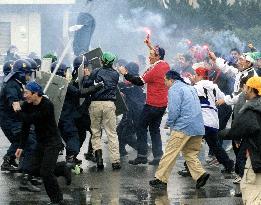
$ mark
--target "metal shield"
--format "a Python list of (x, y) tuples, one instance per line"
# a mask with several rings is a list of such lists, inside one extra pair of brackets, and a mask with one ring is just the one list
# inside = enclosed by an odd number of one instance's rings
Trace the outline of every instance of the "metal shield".
[[(68, 80), (60, 76), (56, 75), (55, 75), (49, 87), (45, 93), (52, 102), (54, 105), (55, 118), (57, 123), (58, 124), (61, 113), (65, 98), (67, 90), (68, 84), (69, 83)], [(42, 71), (37, 71), (36, 78), (36, 82), (38, 82), (44, 88), (50, 78), (51, 74), (51, 73), (46, 72)]]

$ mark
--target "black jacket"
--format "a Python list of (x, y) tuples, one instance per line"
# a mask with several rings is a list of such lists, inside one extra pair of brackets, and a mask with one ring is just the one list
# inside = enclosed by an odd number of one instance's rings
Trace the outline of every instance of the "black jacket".
[(119, 74), (116, 70), (111, 67), (105, 67), (104, 65), (104, 67), (97, 69), (93, 71), (88, 79), (89, 80), (84, 81), (83, 83), (83, 87), (88, 87), (95, 84), (94, 83), (104, 82), (104, 87), (99, 91), (93, 94), (92, 93), (91, 100), (94, 101), (116, 101), (116, 92), (119, 79)]
[[(102, 89), (103, 85), (102, 84), (98, 84), (94, 86), (90, 86), (87, 88), (83, 88), (79, 89), (78, 83), (74, 81), (71, 81), (68, 86), (67, 91), (64, 102), (60, 118), (60, 120), (68, 120), (66, 119), (72, 120), (76, 118), (80, 118), (84, 111), (83, 109), (87, 109), (88, 112), (88, 107), (90, 103), (90, 95)], [(81, 106), (80, 103), (80, 98), (84, 98), (85, 99), (83, 104)]]
[(232, 124), (232, 126), (228, 134), (230, 136), (234, 139), (243, 139), (241, 143), (245, 143), (248, 150), (250, 154), (251, 163), (254, 171), (256, 173), (261, 173), (261, 97), (259, 97), (245, 103), (245, 105), (240, 109), (239, 113), (234, 120)]
[(124, 95), (125, 101), (127, 105), (128, 109), (128, 110), (125, 114), (127, 118), (133, 121), (135, 122), (133, 123), (138, 123), (139, 119), (145, 103), (146, 97), (146, 96), (143, 92), (143, 91), (142, 87), (133, 85), (131, 84), (128, 85), (124, 83), (119, 83), (119, 86), (120, 90)]
[(35, 130), (37, 143), (39, 143), (48, 146), (61, 146), (62, 142), (57, 125), (55, 120), (54, 109), (53, 103), (48, 99), (44, 97), (43, 96), (41, 101), (38, 105), (34, 105), (31, 103), (24, 102), (22, 106), (21, 105), (22, 111), (18, 112), (17, 114), (23, 123), (22, 128), (20, 147), (20, 148), (24, 148), (29, 134), (30, 128), (32, 124), (35, 126)]
[(6, 118), (17, 119), (17, 117), (14, 111), (12, 106), (13, 102), (18, 102), (23, 100), (23, 88), (22, 83), (13, 78), (10, 79), (10, 80), (3, 84), (0, 95), (0, 108), (1, 116), (4, 120)]

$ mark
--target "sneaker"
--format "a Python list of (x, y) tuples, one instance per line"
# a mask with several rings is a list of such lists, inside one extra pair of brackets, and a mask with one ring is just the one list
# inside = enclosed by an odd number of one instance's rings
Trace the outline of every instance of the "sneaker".
[(207, 173), (205, 173), (197, 180), (196, 185), (196, 189), (198, 189), (204, 186), (209, 178), (210, 175)]
[(113, 170), (117, 170), (121, 169), (121, 164), (118, 162), (114, 163), (112, 163), (112, 166)]
[(30, 180), (26, 179), (22, 179), (22, 180), (19, 187), (21, 189), (19, 190), (25, 191), (36, 192), (40, 192), (41, 190), (40, 188), (32, 184)]
[(156, 178), (153, 180), (149, 181), (149, 185), (153, 187), (153, 188), (162, 189), (166, 190), (167, 188), (167, 183), (165, 183), (160, 180)]
[(215, 159), (215, 156), (210, 155), (206, 157), (206, 162), (209, 163)]
[(221, 173), (224, 174), (233, 174), (234, 172), (234, 168), (225, 168), (221, 170)]
[(153, 159), (151, 162), (150, 160), (148, 164), (150, 165), (154, 165), (155, 166), (159, 165), (160, 159)]
[(220, 164), (216, 158), (210, 162), (209, 165), (209, 166), (218, 167), (219, 167)]
[(34, 186), (38, 186), (42, 184), (43, 182), (43, 180), (39, 177), (35, 177), (33, 176), (30, 181), (31, 181), (31, 182)]
[(19, 171), (18, 165), (12, 157), (8, 156), (6, 156), (5, 155), (4, 160), (1, 166), (1, 171), (6, 171), (15, 172), (19, 172), (20, 170)]
[(138, 157), (133, 160), (129, 160), (129, 164), (135, 165), (142, 164), (147, 164), (148, 161), (146, 157)]
[(178, 173), (179, 175), (185, 177), (191, 177), (191, 173), (186, 169), (182, 169), (184, 170), (178, 171)]
[(233, 180), (233, 184), (240, 184), (240, 183), (242, 179), (240, 176), (238, 176)]

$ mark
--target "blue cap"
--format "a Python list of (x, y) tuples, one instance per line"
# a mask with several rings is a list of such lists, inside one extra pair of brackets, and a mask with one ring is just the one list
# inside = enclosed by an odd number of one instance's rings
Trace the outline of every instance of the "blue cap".
[(40, 95), (43, 95), (43, 89), (42, 88), (37, 82), (33, 81), (28, 83), (27, 83), (25, 87), (25, 89), (31, 91), (32, 92), (36, 92)]

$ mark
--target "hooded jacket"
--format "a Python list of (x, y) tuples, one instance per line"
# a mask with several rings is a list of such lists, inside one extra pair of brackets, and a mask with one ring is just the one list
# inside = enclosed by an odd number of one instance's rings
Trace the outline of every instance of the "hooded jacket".
[(228, 136), (230, 136), (234, 139), (243, 139), (242, 143), (245, 143), (250, 155), (251, 162), (253, 169), (255, 173), (261, 173), (261, 97), (257, 97), (257, 98), (247, 101), (244, 106), (240, 109), (238, 116), (235, 118), (231, 128), (228, 134)]

